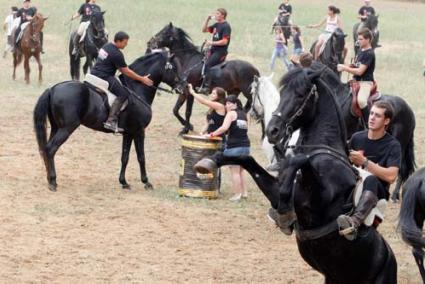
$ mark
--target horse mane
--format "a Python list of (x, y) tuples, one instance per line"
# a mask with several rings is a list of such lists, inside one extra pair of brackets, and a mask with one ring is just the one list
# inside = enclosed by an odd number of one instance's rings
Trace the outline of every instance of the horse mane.
[(129, 67), (133, 70), (137, 70), (139, 67), (144, 66), (150, 64), (159, 60), (163, 60), (167, 58), (168, 57), (168, 53), (167, 51), (163, 51), (161, 52), (149, 53), (149, 54), (142, 56), (136, 59)]
[(306, 82), (310, 82), (308, 81), (306, 72), (301, 68), (299, 67), (295, 67), (295, 68), (289, 71), (283, 76), (279, 82), (279, 86), (280, 88), (284, 87), (286, 88), (287, 87), (294, 90), (304, 90), (306, 83)]
[(199, 48), (194, 44), (192, 39), (191, 38), (188, 34), (188, 33), (183, 30), (183, 29), (178, 27), (174, 27), (177, 32), (177, 35), (179, 39), (180, 39), (184, 49), (188, 49), (188, 50), (192, 49), (198, 52), (199, 52)]

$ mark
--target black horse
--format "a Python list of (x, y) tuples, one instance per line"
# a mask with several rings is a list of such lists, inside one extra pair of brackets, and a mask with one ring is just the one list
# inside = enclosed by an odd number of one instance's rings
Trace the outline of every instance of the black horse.
[[(336, 219), (339, 215), (349, 212), (352, 208), (352, 192), (356, 183), (356, 172), (348, 162), (348, 151), (346, 141), (346, 131), (340, 108), (332, 88), (321, 78), (322, 70), (302, 69), (297, 68), (287, 73), (281, 81), (281, 101), (267, 128), (268, 139), (272, 142), (287, 141), (292, 130), (301, 129), (300, 142), (294, 149), (295, 155), (283, 160), (278, 178), (271, 176), (249, 156), (230, 158), (218, 154), (213, 157), (212, 165), (239, 164), (249, 172), (258, 186), (271, 203), (273, 209), (281, 215), (276, 219), (279, 225), (288, 224), (281, 229), (288, 234), (295, 228), (299, 251), (304, 260), (325, 276), (325, 283), (397, 283), (397, 266), (394, 254), (387, 243), (374, 227), (361, 226), (356, 241), (349, 241), (339, 235)], [(209, 166), (202, 168), (201, 161), (196, 169), (207, 171)], [(206, 166), (208, 160), (202, 160)]]
[[(148, 44), (148, 49), (160, 48), (165, 47), (169, 48), (171, 53), (175, 55), (181, 63), (182, 71), (181, 77), (196, 88), (202, 84), (202, 73), (204, 54), (198, 50), (186, 32), (182, 29), (175, 26), (171, 23), (167, 25), (150, 40)], [(210, 88), (221, 87), (225, 89), (228, 94), (233, 94), (238, 95), (241, 91), (247, 99), (245, 107), (246, 111), (250, 109), (252, 103), (251, 86), (255, 76), (259, 76), (259, 71), (251, 64), (245, 61), (239, 60), (232, 60), (223, 63), (210, 69), (210, 74), (208, 79)], [(184, 127), (181, 133), (186, 133), (193, 128), (190, 121), (193, 103), (193, 96), (188, 95), (187, 91), (184, 94), (180, 95), (173, 110), (173, 113)], [(185, 119), (179, 115), (179, 110), (186, 100), (186, 108)]]
[(286, 16), (278, 15), (278, 16), (272, 26), (273, 30), (276, 27), (280, 27), (286, 40), (287, 40), (290, 38), (291, 34), (291, 26), (289, 22), (289, 20), (290, 16)]
[(364, 22), (360, 22), (355, 24), (353, 27), (353, 35), (354, 47), (355, 55), (357, 55), (359, 51), (359, 45), (357, 39), (358, 35), (357, 34), (361, 25), (364, 28), (368, 28), (371, 32), (372, 30), (373, 37), (371, 43), (373, 49), (377, 48), (379, 44), (379, 40), (378, 19), (379, 15), (368, 15)]
[[(54, 157), (57, 150), (81, 124), (89, 128), (107, 133), (112, 133), (103, 127), (103, 122), (107, 119), (109, 108), (106, 98), (84, 83), (76, 81), (65, 81), (47, 89), (38, 100), (34, 110), (34, 126), (40, 153), (44, 160), (47, 172), (47, 178), (50, 190), (55, 191), (57, 187)], [(131, 145), (134, 139), (138, 160), (140, 165), (141, 179), (147, 189), (153, 188), (149, 181), (146, 173), (144, 147), (145, 129), (151, 121), (152, 115), (151, 105), (155, 96), (156, 90), (162, 81), (173, 87), (179, 84), (179, 80), (176, 69), (169, 59), (168, 53), (154, 53), (138, 59), (129, 67), (141, 76), (150, 74), (150, 79), (155, 83), (151, 88), (122, 75), (121, 80), (132, 92), (128, 99), (128, 106), (121, 113), (119, 119), (119, 126), (124, 129), (122, 148), (122, 165), (119, 180), (124, 188), (130, 188), (125, 178), (125, 173)], [(50, 136), (47, 140), (46, 121), (48, 117), (51, 127)]]
[[(337, 71), (337, 65), (344, 63), (344, 54), (345, 38), (346, 36), (340, 28), (337, 28), (332, 34), (329, 40), (326, 42), (322, 52), (317, 60), (326, 65), (331, 69), (337, 74), (340, 75), (340, 72)], [(310, 51), (313, 55), (317, 41), (315, 41), (310, 48)]]
[(81, 48), (78, 49), (82, 50), (76, 54), (72, 54), (74, 47), (74, 38), (76, 35), (76, 31), (71, 34), (69, 45), (70, 69), (71, 78), (74, 80), (80, 80), (80, 61), (81, 57), (86, 57), (86, 61), (83, 67), (83, 72), (85, 75), (90, 67), (91, 70), (93, 63), (97, 58), (99, 49), (105, 44), (107, 43), (107, 35), (105, 29), (104, 19), (104, 15), (105, 11), (101, 12), (95, 12), (91, 15), (90, 20), (90, 24), (87, 29), (85, 37)]
[(406, 243), (412, 247), (412, 253), (418, 266), (422, 279), (423, 283), (425, 283), (424, 255), (425, 241), (422, 230), (425, 218), (425, 168), (422, 168), (413, 174), (406, 182), (403, 186), (403, 196), (401, 206), (398, 226), (398, 230), (401, 232), (402, 238)]

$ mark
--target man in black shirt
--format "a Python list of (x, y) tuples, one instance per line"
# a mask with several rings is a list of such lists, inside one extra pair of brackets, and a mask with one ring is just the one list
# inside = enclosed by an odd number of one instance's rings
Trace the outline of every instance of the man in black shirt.
[[(202, 30), (204, 33), (208, 32), (213, 34), (212, 41), (208, 41), (205, 43), (206, 47), (210, 47), (210, 53), (204, 65), (203, 84), (201, 85), (204, 87), (199, 90), (199, 92), (209, 92), (209, 86), (207, 84), (208, 80), (206, 80), (210, 68), (224, 61), (227, 55), (228, 47), (230, 43), (231, 27), (226, 20), (227, 12), (224, 8), (220, 8), (216, 11), (214, 16), (209, 15), (204, 23)], [(210, 26), (208, 26), (209, 21), (213, 18), (216, 20), (216, 23)]]
[(290, 4), (289, 5), (289, 0), (284, 0), (283, 3), (280, 4), (278, 8), (279, 12), (279, 16), (282, 17), (290, 17), (290, 16), (292, 13), (292, 8)]
[(366, 18), (370, 15), (375, 15), (375, 11), (373, 7), (370, 4), (371, 0), (365, 0), (364, 2), (364, 6), (361, 7), (358, 12), (358, 17), (362, 22), (366, 20)]
[(397, 178), (401, 161), (401, 147), (398, 141), (392, 136), (386, 132), (393, 116), (393, 111), (392, 107), (388, 102), (378, 101), (372, 106), (368, 123), (369, 127), (368, 130), (355, 133), (352, 137), (350, 143), (350, 152), (349, 159), (355, 166), (363, 168), (372, 174), (365, 179), (363, 185), (363, 192), (352, 216), (340, 215), (337, 220), (340, 228), (340, 234), (351, 240), (355, 239), (357, 230), (371, 211), (376, 205), (378, 200), (383, 199), (389, 200), (389, 187)]
[(76, 34), (74, 38), (73, 37), (74, 48), (72, 52), (73, 55), (77, 54), (78, 52), (79, 43), (82, 35), (89, 25), (90, 23), (90, 19), (91, 15), (95, 12), (101, 12), (101, 8), (96, 3), (95, 5), (96, 0), (86, 0), (84, 4), (82, 4), (77, 12), (71, 17), (71, 21), (81, 16), (81, 20)]
[(128, 95), (128, 91), (119, 81), (115, 76), (117, 70), (134, 80), (136, 80), (148, 86), (152, 86), (153, 82), (149, 79), (149, 75), (144, 76), (140, 76), (130, 69), (128, 67), (125, 61), (124, 56), (120, 50), (125, 48), (128, 43), (129, 37), (127, 33), (120, 31), (115, 34), (113, 43), (107, 43), (100, 49), (96, 63), (90, 73), (95, 76), (107, 81), (109, 85), (108, 89), (118, 97), (111, 106), (108, 118), (104, 125), (105, 128), (116, 132), (122, 132), (123, 129), (118, 128), (118, 114), (124, 101)]
[(372, 88), (374, 83), (375, 56), (374, 50), (373, 50), (371, 45), (372, 37), (372, 32), (368, 29), (363, 29), (358, 32), (358, 39), (361, 50), (355, 59), (354, 67), (349, 66), (341, 64), (338, 64), (337, 68), (339, 72), (345, 71), (350, 73), (354, 75), (354, 80), (359, 81), (360, 87), (358, 94), (358, 104), (362, 112), (364, 121), (366, 124), (368, 120), (369, 112), (367, 102)]

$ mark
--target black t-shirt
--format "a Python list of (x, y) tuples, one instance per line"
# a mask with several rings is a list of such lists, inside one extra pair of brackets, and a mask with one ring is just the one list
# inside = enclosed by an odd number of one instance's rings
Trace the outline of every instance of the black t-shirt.
[(27, 22), (27, 16), (29, 16), (33, 17), (36, 13), (36, 11), (37, 11), (35, 7), (31, 7), (27, 9), (23, 8), (19, 9), (16, 15), (16, 17), (21, 17), (21, 24)]
[[(208, 133), (214, 132), (216, 130), (221, 127), (224, 121), (224, 117), (226, 116), (218, 114), (214, 109), (213, 111), (208, 113), (206, 118), (207, 118), (208, 125), (207, 132)], [(221, 137), (224, 135), (220, 135)]]
[(99, 51), (98, 56), (95, 64), (90, 73), (102, 79), (106, 79), (111, 76), (115, 76), (116, 71), (120, 68), (127, 67), (124, 57), (123, 53), (112, 43), (106, 43)]
[(228, 130), (227, 139), (227, 147), (228, 149), (232, 148), (241, 147), (249, 147), (250, 145), (250, 141), (248, 137), (248, 130), (247, 117), (246, 113), (242, 110), (237, 110), (237, 119), (231, 123), (231, 124)]
[(231, 29), (231, 27), (227, 21), (220, 23), (218, 23), (218, 22), (212, 25), (208, 28), (209, 32), (213, 34), (213, 41), (219, 41), (227, 37), (228, 41), (227, 45), (221, 46), (212, 46), (211, 49), (212, 52), (220, 51), (227, 52), (228, 47), (230, 43)]
[(374, 81), (374, 77), (375, 61), (375, 55), (374, 50), (371, 48), (366, 50), (361, 50), (355, 60), (355, 66), (358, 67), (361, 65), (366, 65), (367, 67), (366, 71), (360, 76), (354, 76), (355, 81)]
[(96, 4), (84, 3), (86, 4), (82, 4), (78, 11), (78, 12), (81, 16), (81, 22), (89, 21), (91, 16), (94, 12), (101, 12), (101, 8), (97, 5)]
[(289, 13), (291, 14), (292, 12), (292, 8), (290, 4), (287, 4), (283, 3), (279, 5), (278, 9), (282, 11), (283, 12), (279, 12), (280, 15), (284, 14)]
[[(362, 6), (359, 10), (358, 14), (362, 16), (369, 15), (375, 15), (375, 11), (373, 7), (369, 6)], [(365, 19), (362, 19), (362, 21), (365, 21)]]
[[(363, 155), (371, 161), (377, 164), (382, 167), (388, 168), (389, 167), (396, 167), (400, 168), (401, 160), (401, 147), (399, 142), (391, 135), (387, 133), (381, 138), (377, 140), (370, 140), (367, 135), (368, 131), (366, 130), (364, 131), (358, 132), (353, 135), (350, 142), (350, 148), (357, 151), (363, 151)], [(387, 182), (380, 180), (385, 189), (389, 190), (389, 185)]]

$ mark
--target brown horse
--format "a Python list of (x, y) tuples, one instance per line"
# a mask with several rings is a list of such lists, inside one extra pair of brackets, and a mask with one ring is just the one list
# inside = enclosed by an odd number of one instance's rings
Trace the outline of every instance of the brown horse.
[(40, 13), (37, 13), (31, 20), (27, 27), (25, 29), (19, 43), (18, 44), (13, 53), (13, 63), (14, 67), (13, 72), (13, 79), (16, 80), (16, 67), (22, 62), (22, 58), (24, 58), (25, 80), (28, 85), (30, 82), (30, 71), (29, 60), (33, 55), (36, 60), (38, 64), (39, 70), (39, 83), (43, 82), (42, 81), (42, 67), (40, 56), (41, 50), (41, 46), (40, 33), (43, 29), (45, 20), (47, 20), (47, 16), (45, 19)]

